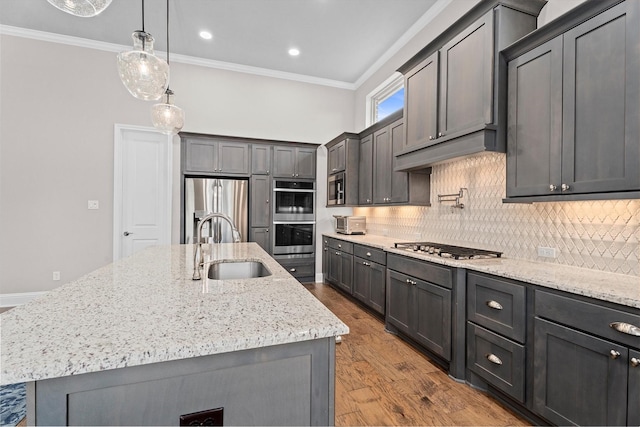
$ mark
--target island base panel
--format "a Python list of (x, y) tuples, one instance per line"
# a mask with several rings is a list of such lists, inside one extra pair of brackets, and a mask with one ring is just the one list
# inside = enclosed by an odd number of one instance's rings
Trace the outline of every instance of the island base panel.
[(334, 425), (335, 337), (288, 344), (111, 370), (32, 382), (27, 389), (28, 425), (178, 425), (182, 415), (214, 408), (224, 408), (224, 425)]

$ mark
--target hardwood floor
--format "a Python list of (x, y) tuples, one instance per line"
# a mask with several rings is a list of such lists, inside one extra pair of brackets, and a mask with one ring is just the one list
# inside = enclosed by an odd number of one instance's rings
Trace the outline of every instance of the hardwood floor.
[(350, 328), (350, 334), (342, 337), (342, 342), (336, 346), (336, 383), (335, 426), (374, 425), (481, 425), (502, 426), (515, 425), (531, 425), (485, 394), (466, 385), (456, 382), (419, 352), (394, 335), (384, 332), (383, 322), (356, 305), (327, 284), (304, 284), (312, 293)]

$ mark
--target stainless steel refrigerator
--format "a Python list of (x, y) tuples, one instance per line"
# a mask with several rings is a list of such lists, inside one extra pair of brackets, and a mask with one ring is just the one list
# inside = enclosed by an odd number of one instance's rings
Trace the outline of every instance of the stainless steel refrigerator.
[[(200, 219), (210, 213), (216, 212), (225, 214), (231, 218), (239, 232), (243, 242), (248, 241), (248, 180), (242, 180), (204, 178), (185, 178), (184, 209), (184, 243), (195, 243), (196, 228)], [(221, 243), (233, 242), (231, 228), (225, 220), (220, 218), (214, 218), (205, 223), (202, 230), (203, 243)]]

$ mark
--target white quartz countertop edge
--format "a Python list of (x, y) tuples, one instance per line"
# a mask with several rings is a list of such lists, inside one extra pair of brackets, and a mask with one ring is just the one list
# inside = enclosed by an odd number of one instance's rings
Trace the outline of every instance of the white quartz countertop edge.
[(249, 280), (191, 281), (193, 245), (161, 246), (147, 249), (130, 257), (101, 268), (23, 305), (1, 314), (0, 385), (53, 378), (106, 370), (331, 337), (348, 334), (349, 328), (324, 306), (305, 288), (255, 243), (204, 245), (207, 257), (214, 260), (261, 260), (271, 272), (271, 276)]
[(600, 271), (584, 268), (541, 262), (513, 259), (505, 257), (489, 259), (465, 260), (459, 260), (394, 248), (394, 243), (405, 240), (384, 236), (370, 235), (346, 235), (335, 233), (324, 233), (329, 237), (382, 249), (389, 253), (393, 253), (444, 265), (491, 274), (502, 277), (521, 281), (548, 288), (567, 292), (640, 309), (640, 277)]

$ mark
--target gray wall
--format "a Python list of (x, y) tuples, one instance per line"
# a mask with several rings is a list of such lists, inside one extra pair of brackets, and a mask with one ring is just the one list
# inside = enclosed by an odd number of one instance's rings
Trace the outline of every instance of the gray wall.
[[(128, 94), (118, 78), (114, 53), (3, 35), (0, 43), (0, 294), (48, 291), (112, 261), (113, 203), (113, 157), (114, 123), (150, 127), (150, 103), (137, 100)], [(176, 103), (186, 111), (185, 131), (320, 143), (328, 141), (353, 125), (354, 93), (348, 90), (177, 63), (172, 63), (171, 87), (176, 93)], [(179, 163), (178, 138), (174, 138), (173, 236), (177, 242), (179, 190), (178, 185)], [(88, 199), (100, 200), (100, 210), (87, 210)], [(61, 271), (61, 281), (52, 281), (52, 271)], [(318, 192), (326, 192), (324, 185)]]

